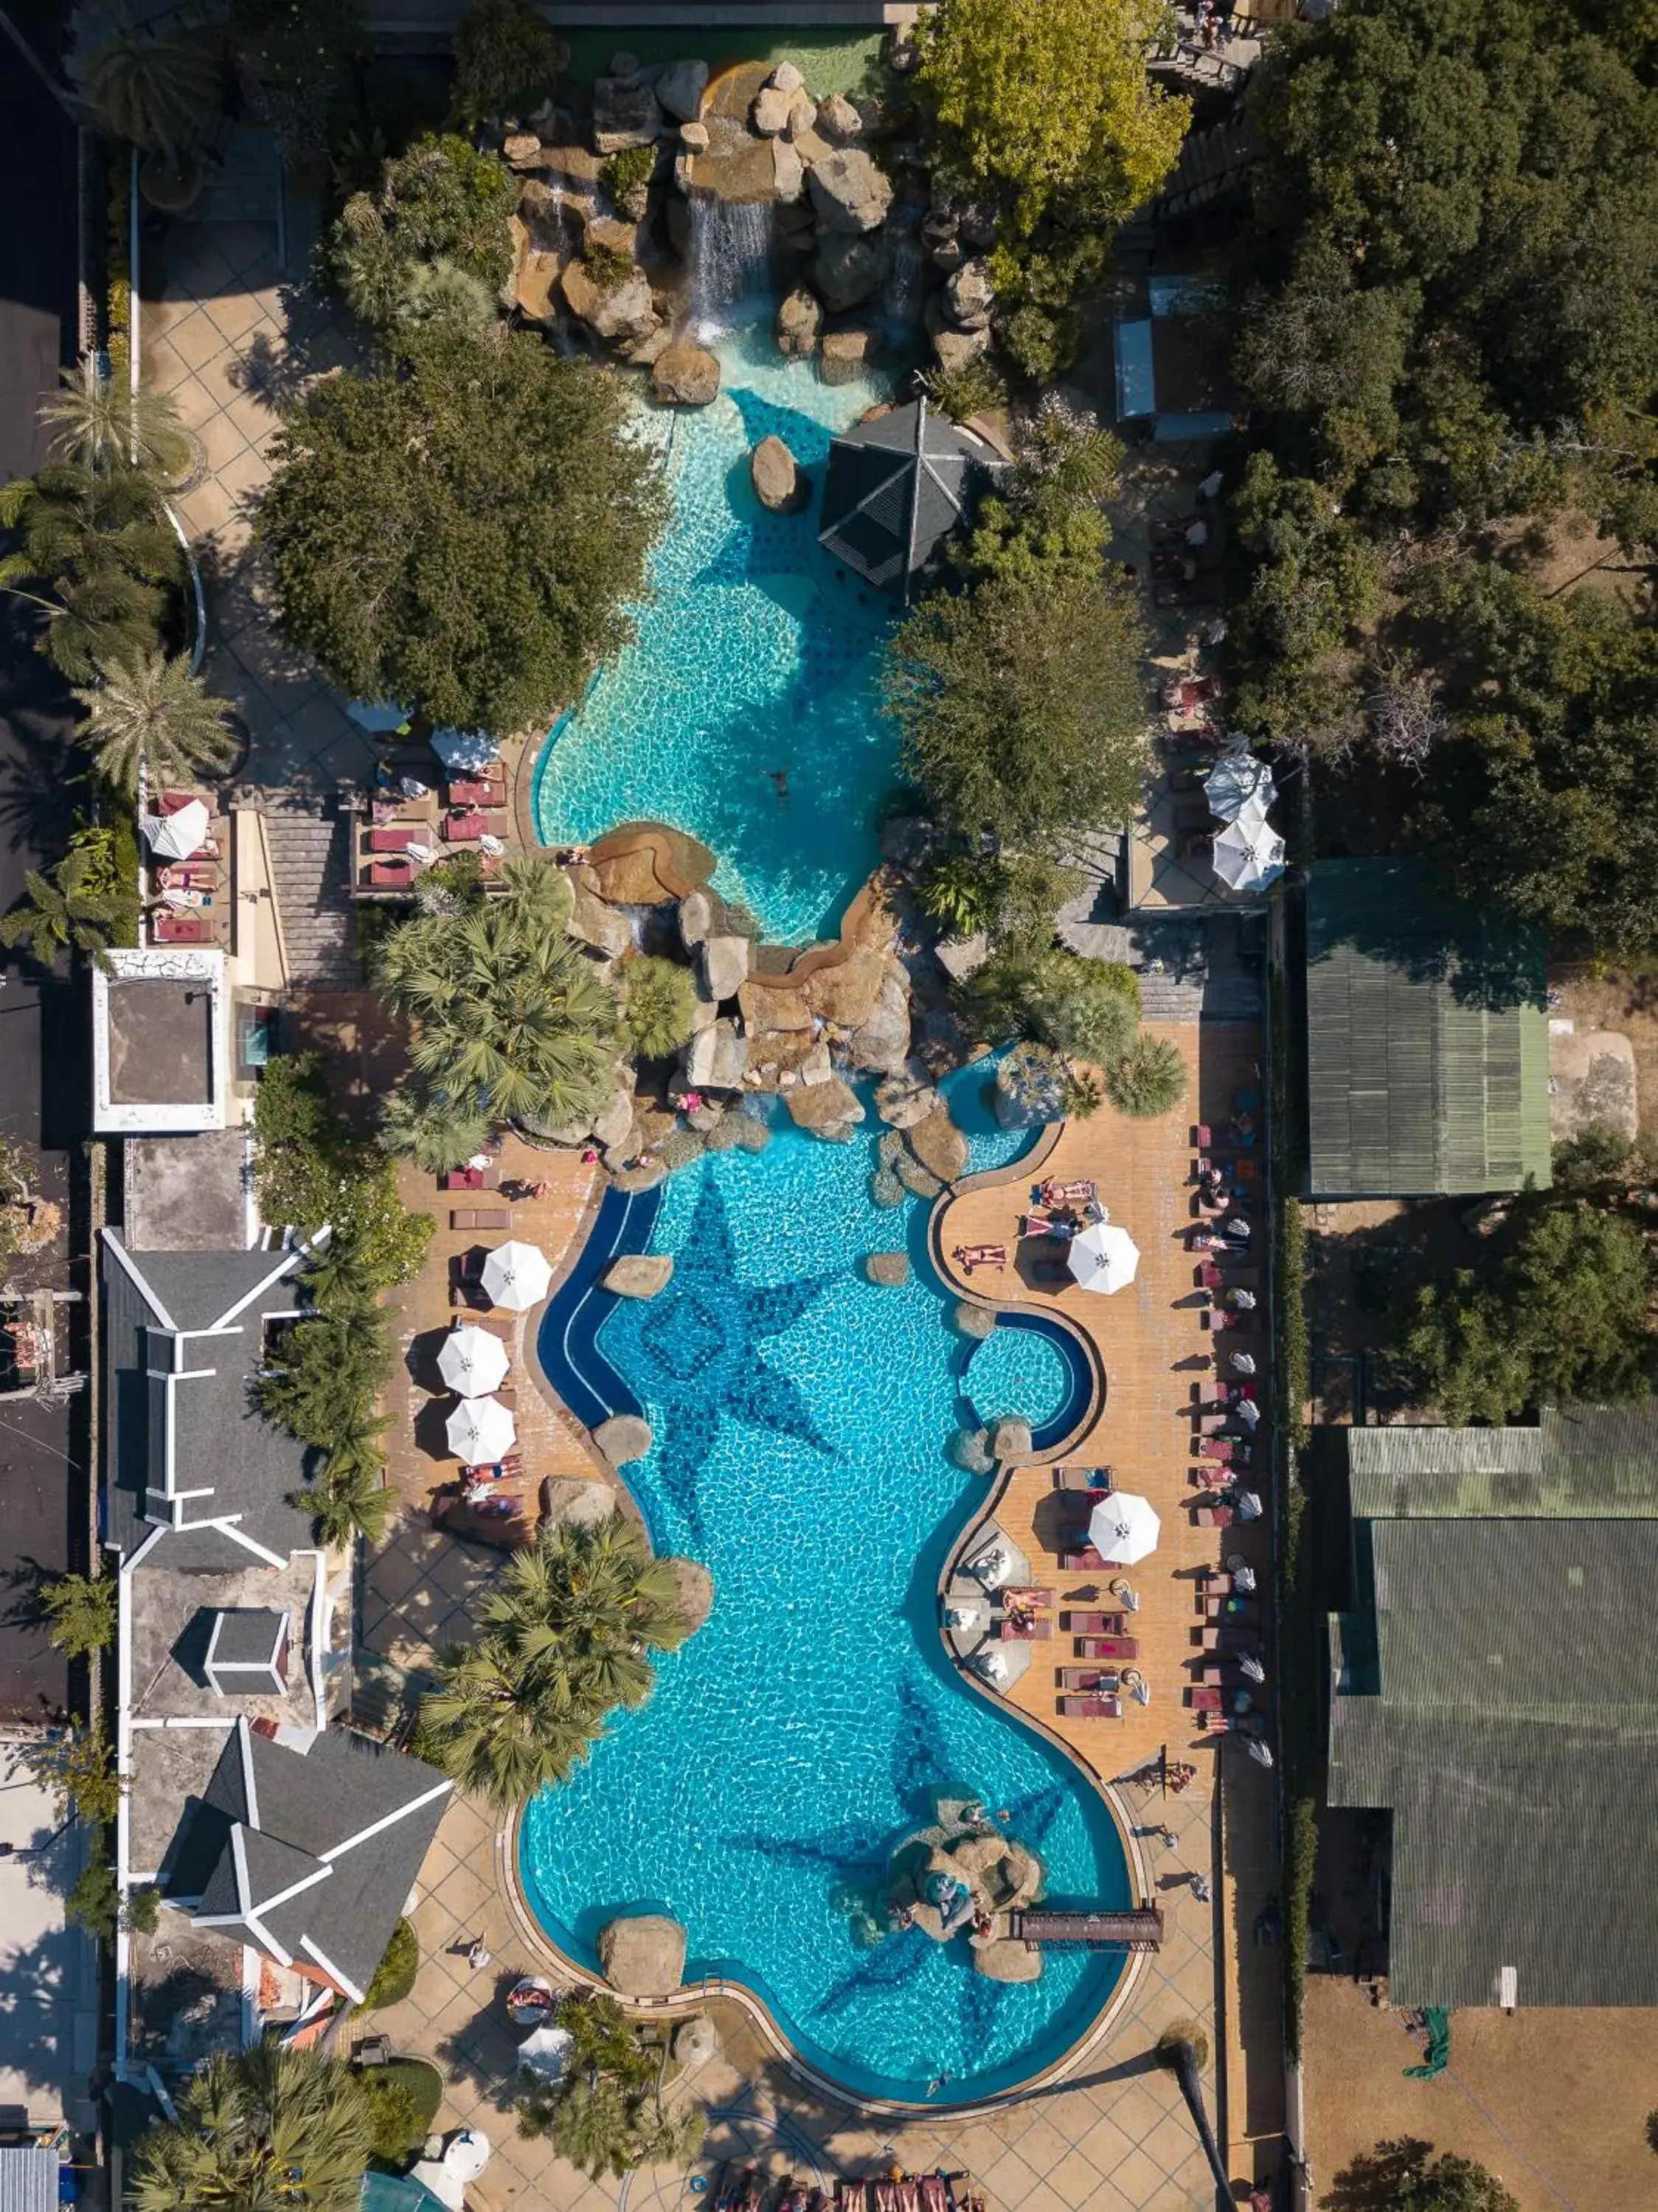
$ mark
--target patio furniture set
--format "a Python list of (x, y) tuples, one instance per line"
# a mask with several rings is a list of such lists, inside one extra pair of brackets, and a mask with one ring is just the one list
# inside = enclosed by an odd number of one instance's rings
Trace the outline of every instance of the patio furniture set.
[(156, 945), (210, 945), (224, 942), (228, 936), (229, 905), (225, 881), (225, 860), (210, 796), (192, 790), (164, 790), (158, 797), (154, 812), (141, 818), (143, 834), (149, 850), (147, 935)]

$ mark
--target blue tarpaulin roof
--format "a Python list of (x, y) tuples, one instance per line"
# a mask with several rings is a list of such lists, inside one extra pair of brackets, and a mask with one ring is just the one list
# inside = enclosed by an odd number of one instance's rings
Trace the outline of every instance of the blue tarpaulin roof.
[(1116, 326), (1116, 375), (1119, 419), (1130, 420), (1151, 415), (1155, 411), (1155, 392), (1152, 347), (1151, 320), (1119, 321)]

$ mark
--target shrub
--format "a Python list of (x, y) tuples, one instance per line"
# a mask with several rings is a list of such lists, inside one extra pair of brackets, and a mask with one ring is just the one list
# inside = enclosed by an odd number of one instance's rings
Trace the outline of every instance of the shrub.
[(161, 1890), (153, 1885), (146, 1885), (130, 1892), (127, 1900), (125, 1918), (125, 1926), (132, 1931), (145, 1935), (153, 1935), (158, 1924), (162, 1897)]
[(635, 263), (626, 252), (598, 240), (589, 240), (583, 250), (583, 264), (600, 289), (607, 291), (620, 284), (633, 272)]
[(40, 1592), (40, 1602), (47, 1618), (49, 1640), (71, 1659), (107, 1647), (114, 1640), (118, 1584), (113, 1577), (91, 1577), (68, 1573), (44, 1585)]
[(1001, 951), (962, 988), (962, 1006), (990, 1042), (999, 1043), (1012, 1036), (1045, 1045), (1057, 1053), (1107, 1067), (1123, 1057), (1133, 1043), (1138, 1017), (1138, 987), (1131, 971), (1119, 964), (1093, 962), (1056, 945), (1034, 957), (1010, 948)]
[(989, 361), (984, 358), (958, 369), (936, 368), (924, 379), (929, 395), (936, 407), (959, 424), (1002, 407), (1007, 400), (1007, 389), (1003, 379)]
[(605, 163), (601, 173), (603, 184), (613, 202), (620, 203), (638, 188), (649, 183), (654, 173), (656, 156), (653, 145), (629, 147), (611, 156)]
[(98, 1940), (112, 1942), (115, 1935), (119, 1918), (119, 1898), (115, 1872), (102, 1854), (94, 1856), (82, 1869), (64, 1896), (65, 1917)]
[(627, 960), (621, 971), (622, 997), (619, 1026), (623, 1041), (631, 1052), (644, 1059), (663, 1058), (678, 1050), (691, 1036), (698, 995), (690, 969), (678, 962), (642, 954)]
[(415, 1985), (419, 1963), (418, 1938), (409, 1920), (399, 1917), (390, 1937), (363, 1998), (364, 2008), (373, 2009), (391, 2006), (409, 1996)]
[(1125, 1054), (1105, 1070), (1105, 1091), (1119, 1112), (1137, 1118), (1152, 1118), (1172, 1111), (1186, 1095), (1188, 1079), (1186, 1062), (1177, 1046), (1168, 1040), (1141, 1034)]
[(1304, 2008), (1304, 1985), (1313, 1887), (1316, 1870), (1318, 1830), (1316, 1800), (1302, 1795), (1289, 1806), (1286, 1825), (1283, 1869), (1284, 1962), (1286, 1973), (1286, 2044), (1293, 2058), (1301, 2056)]
[(454, 30), (455, 76), (452, 111), (458, 124), (472, 130), (531, 110), (551, 93), (564, 56), (559, 42), (544, 19), (526, 0), (472, 0)]
[(1006, 886), (1006, 873), (998, 862), (973, 854), (944, 854), (929, 863), (917, 880), (917, 899), (923, 913), (939, 927), (956, 937), (969, 938), (992, 928), (999, 918)]

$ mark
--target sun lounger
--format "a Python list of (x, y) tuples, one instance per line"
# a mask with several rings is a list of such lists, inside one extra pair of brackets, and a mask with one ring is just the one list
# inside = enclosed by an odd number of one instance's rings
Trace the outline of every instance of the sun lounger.
[(486, 834), (504, 840), (507, 835), (508, 824), (504, 815), (491, 815), (469, 811), (454, 810), (445, 818), (444, 835), (448, 842), (476, 842)]
[(1193, 1516), (1194, 1525), (1200, 1528), (1230, 1528), (1235, 1517), (1233, 1509), (1228, 1506), (1197, 1508)]
[(1206, 1732), (1216, 1734), (1234, 1733), (1259, 1737), (1265, 1734), (1265, 1718), (1258, 1713), (1232, 1714), (1219, 1712), (1202, 1715), (1199, 1724)]
[(1058, 1710), (1062, 1716), (1076, 1717), (1098, 1717), (1117, 1719), (1121, 1717), (1121, 1702), (1118, 1697), (1096, 1695), (1062, 1696), (1058, 1699)]
[(500, 1173), (498, 1165), (493, 1163), (484, 1168), (466, 1167), (448, 1171), (441, 1180), (441, 1188), (446, 1190), (497, 1189), (500, 1185)]
[(494, 1231), (509, 1229), (511, 1225), (510, 1211), (504, 1208), (463, 1208), (450, 1210), (450, 1227), (452, 1231)]
[(1231, 1653), (1240, 1655), (1258, 1652), (1260, 1639), (1259, 1631), (1242, 1626), (1207, 1626), (1201, 1631), (1200, 1649), (1206, 1652)]
[(152, 916), (152, 936), (155, 943), (168, 945), (203, 945), (211, 943), (214, 933), (214, 922), (206, 916), (162, 911)]
[(1079, 1611), (1072, 1610), (1062, 1615), (1062, 1627), (1073, 1634), (1109, 1636), (1123, 1634), (1127, 1616), (1122, 1611)]
[(1210, 1492), (1222, 1491), (1229, 1487), (1234, 1479), (1234, 1471), (1228, 1466), (1202, 1460), (1194, 1463), (1189, 1471), (1192, 1482), (1200, 1490)]
[(1039, 1616), (1033, 1617), (1021, 1623), (1015, 1623), (1009, 1616), (1003, 1615), (997, 1621), (996, 1632), (1000, 1640), (1020, 1641), (1045, 1640), (1052, 1635), (1052, 1621)]
[(1095, 1638), (1080, 1637), (1076, 1639), (1076, 1656), (1080, 1658), (1098, 1661), (1114, 1660), (1132, 1662), (1138, 1656), (1137, 1638), (1131, 1636), (1106, 1636)]
[(992, 1595), (1004, 1607), (1052, 1606), (1056, 1593), (1051, 1589), (1037, 1586), (1008, 1586), (998, 1588)]
[(505, 799), (504, 778), (467, 779), (445, 785), (445, 799), (449, 807), (458, 809), (476, 808), (503, 805)]
[(1115, 1694), (1119, 1689), (1119, 1677), (1116, 1671), (1092, 1667), (1066, 1667), (1059, 1669), (1061, 1686), (1068, 1692), (1099, 1694)]
[(1061, 1567), (1064, 1572), (1072, 1574), (1103, 1571), (1110, 1565), (1095, 1548), (1090, 1546), (1079, 1551), (1061, 1554)]
[(366, 888), (395, 890), (411, 888), (415, 879), (416, 869), (414, 862), (404, 858), (370, 860), (364, 871), (362, 880)]
[(1220, 1689), (1198, 1686), (1187, 1687), (1185, 1695), (1185, 1702), (1193, 1711), (1216, 1713), (1222, 1711), (1223, 1693)]
[(424, 824), (394, 823), (370, 828), (367, 834), (368, 850), (378, 854), (405, 854), (411, 846), (425, 841), (430, 834)]
[(952, 2199), (946, 2183), (941, 2176), (936, 2174), (922, 2177), (919, 2183), (920, 2201), (922, 2212), (953, 2212)]
[(1255, 1626), (1258, 1620), (1258, 1608), (1255, 1601), (1248, 1597), (1228, 1595), (1204, 1598), (1204, 1609), (1206, 1619), (1216, 1623)]

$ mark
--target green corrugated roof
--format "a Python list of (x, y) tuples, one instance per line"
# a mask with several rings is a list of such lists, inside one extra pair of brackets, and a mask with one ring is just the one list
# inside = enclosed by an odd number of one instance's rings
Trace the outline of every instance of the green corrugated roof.
[(1358, 1517), (1658, 1519), (1658, 1401), (1648, 1400), (1624, 1407), (1545, 1408), (1538, 1426), (1460, 1429), (1410, 1425), (1364, 1427), (1350, 1431), (1348, 1451), (1352, 1511)]
[(1419, 860), (1387, 858), (1326, 861), (1311, 869), (1307, 900), (1310, 1188), (1314, 1195), (1472, 1194), (1550, 1181), (1545, 951), (1540, 939), (1511, 922), (1447, 897)]

